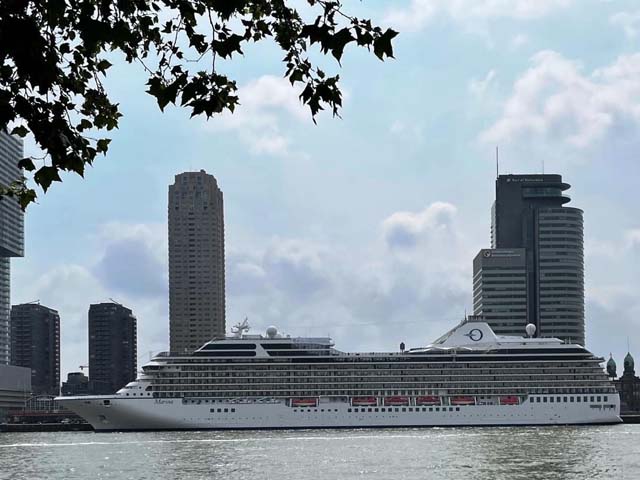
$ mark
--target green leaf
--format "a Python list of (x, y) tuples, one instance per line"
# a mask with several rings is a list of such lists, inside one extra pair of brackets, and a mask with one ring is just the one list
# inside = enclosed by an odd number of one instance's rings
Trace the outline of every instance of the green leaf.
[(61, 180), (57, 168), (53, 166), (43, 166), (35, 173), (34, 178), (35, 182), (42, 187), (45, 192), (47, 191), (51, 184), (51, 183), (55, 181), (60, 182)]
[(106, 154), (108, 149), (108, 147), (111, 141), (111, 139), (99, 139), (96, 144), (96, 149), (98, 153), (101, 153)]
[(32, 171), (36, 168), (31, 158), (27, 157), (22, 159), (18, 162), (18, 167), (28, 171)]
[(11, 134), (19, 136), (23, 138), (28, 134), (29, 130), (24, 126), (17, 126), (12, 129)]

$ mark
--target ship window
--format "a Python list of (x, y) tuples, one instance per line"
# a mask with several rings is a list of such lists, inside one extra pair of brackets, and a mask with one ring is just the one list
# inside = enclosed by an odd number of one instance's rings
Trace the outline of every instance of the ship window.
[(413, 412), (413, 408), (409, 408), (408, 410), (409, 412)]
[(559, 403), (561, 402), (561, 397), (557, 397), (556, 401)]
[(536, 397), (536, 402), (539, 403), (541, 402), (541, 398), (540, 397)]
[(422, 409), (422, 412), (426, 412), (427, 410), (426, 406), (425, 408), (424, 406)]
[(604, 396), (604, 402), (607, 402), (608, 400), (608, 396)]
[(228, 408), (225, 408), (224, 411), (224, 413), (228, 413)]
[(453, 411), (453, 407), (450, 407), (449, 410), (451, 413)]
[(583, 402), (586, 402), (584, 403), (588, 402), (588, 397), (586, 396), (583, 397)]
[(219, 407), (217, 410), (218, 413), (221, 413), (222, 411), (221, 407), (220, 409)]
[(322, 409), (321, 408), (321, 412), (324, 412), (326, 410)]
[(529, 403), (533, 403), (535, 401), (534, 397), (530, 397), (529, 401), (531, 402)]
[(563, 402), (567, 403), (568, 400), (567, 397), (563, 397)]
[(107, 406), (111, 405), (110, 404), (110, 400), (103, 400), (103, 404)]
[(232, 408), (231, 411), (231, 413), (234, 413), (235, 412), (235, 408)]
[(395, 412), (399, 412), (399, 408), (395, 408), (394, 410)]
[(368, 412), (372, 412), (372, 408), (368, 408)]
[(211, 408), (210, 411), (210, 413), (215, 413), (215, 409), (213, 408)]
[(550, 397), (549, 401), (551, 402), (549, 403), (554, 403), (554, 397)]
[(436, 407), (435, 411), (438, 412), (440, 411), (440, 408), (438, 407)]
[(402, 408), (402, 412), (406, 412), (406, 408)]
[(597, 398), (597, 402), (601, 402), (601, 398), (599, 395)]
[(569, 398), (569, 402), (572, 403), (574, 402), (574, 397), (572, 396), (570, 397)]
[(547, 403), (548, 402), (548, 398), (547, 397), (543, 397), (543, 403)]
[(381, 412), (384, 412), (382, 413), (386, 412), (386, 409), (385, 408), (381, 408)]
[(581, 397), (577, 396), (579, 397), (576, 397), (577, 402), (580, 403), (581, 401)]
[(460, 407), (456, 407), (456, 411), (460, 411)]
[(349, 414), (350, 413), (352, 412), (352, 409), (349, 409), (347, 410)]
[(379, 410), (380, 409), (376, 408), (375, 407), (374, 412), (378, 412)]
[(429, 407), (429, 412), (432, 412), (433, 410), (432, 406), (430, 409)]

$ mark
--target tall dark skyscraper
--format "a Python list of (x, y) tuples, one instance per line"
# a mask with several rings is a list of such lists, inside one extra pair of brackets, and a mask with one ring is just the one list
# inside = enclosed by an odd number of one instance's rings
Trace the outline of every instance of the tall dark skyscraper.
[(564, 192), (570, 188), (569, 184), (563, 183), (561, 175), (500, 175), (496, 181), (496, 199), (492, 209), (491, 241), (493, 249), (482, 249), (474, 261), (474, 314), (483, 316), (499, 334), (522, 335), (527, 322), (536, 324), (538, 336), (553, 337), (584, 345), (584, 268), (583, 245), (583, 210), (564, 206), (571, 200)]
[(214, 177), (202, 170), (198, 172), (187, 172), (175, 176), (175, 183), (169, 186), (168, 212), (170, 312), (170, 352), (181, 353), (193, 351), (211, 339), (225, 334), (225, 263), (223, 195)]
[[(9, 363), (10, 348), (9, 331), (9, 320), (11, 303), (10, 296), (10, 257), (22, 257), (24, 253), (24, 218), (23, 213), (17, 201), (12, 198), (2, 198), (0, 202), (0, 365)], [(22, 141), (12, 136), (0, 131), (0, 184), (6, 186), (22, 177), (21, 169), (17, 165), (23, 155)]]
[(89, 315), (89, 378), (93, 394), (111, 394), (136, 378), (137, 362), (137, 320), (130, 309), (116, 303), (90, 304)]
[(32, 392), (36, 395), (58, 395), (60, 387), (60, 318), (57, 311), (35, 303), (14, 305), (11, 310), (10, 330), (11, 346), (11, 365), (30, 368)]

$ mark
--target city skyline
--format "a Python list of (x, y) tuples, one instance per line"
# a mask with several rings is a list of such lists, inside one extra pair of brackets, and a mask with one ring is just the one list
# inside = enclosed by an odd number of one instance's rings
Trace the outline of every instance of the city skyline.
[[(399, 341), (427, 343), (471, 309), (471, 258), (489, 243), (487, 228), (495, 174), (494, 145), (500, 144), (501, 172), (541, 172), (544, 158), (546, 171), (562, 173), (575, 187), (574, 203), (589, 213), (585, 226), (587, 321), (587, 343), (594, 352), (624, 357), (627, 338), (639, 329), (637, 291), (640, 239), (635, 182), (640, 170), (634, 156), (637, 121), (628, 105), (639, 103), (632, 67), (638, 61), (633, 39), (622, 25), (609, 20), (617, 13), (637, 8), (631, 3), (590, 2), (589, 8), (550, 7), (513, 18), (439, 9), (436, 15), (398, 15), (410, 11), (410, 1), (397, 5), (395, 14), (366, 2), (360, 7), (380, 18), (390, 15), (400, 21), (395, 60), (380, 66), (353, 53), (340, 76), (348, 92), (341, 120), (321, 115), (315, 128), (280, 78), (281, 72), (258, 61), (238, 63), (243, 99), (236, 116), (207, 122), (189, 121), (186, 113), (169, 108), (161, 115), (151, 99), (138, 94), (141, 78), (118, 63), (110, 81), (126, 114), (106, 159), (99, 158), (83, 180), (68, 177), (30, 208), (27, 223), (27, 258), (13, 261), (13, 304), (38, 299), (62, 312), (63, 374), (86, 362), (86, 308), (89, 303), (113, 297), (134, 309), (139, 319), (141, 357), (165, 348), (168, 336), (166, 232), (166, 186), (177, 172), (203, 168), (219, 178), (225, 189), (228, 256), (228, 324), (247, 316), (256, 328), (272, 324), (293, 334), (331, 334), (348, 349), (394, 348)], [(595, 48), (587, 33), (595, 24), (603, 31)], [(451, 61), (464, 51), (468, 62)], [(447, 44), (447, 55), (437, 52), (439, 44)], [(571, 36), (560, 26), (574, 25)], [(605, 118), (602, 123), (585, 121), (590, 118)], [(265, 59), (274, 53), (263, 46)], [(609, 93), (620, 101), (607, 103)]]

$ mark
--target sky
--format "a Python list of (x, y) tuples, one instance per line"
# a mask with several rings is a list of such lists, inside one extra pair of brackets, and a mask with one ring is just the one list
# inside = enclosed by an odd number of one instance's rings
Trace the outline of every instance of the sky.
[[(400, 31), (394, 43), (395, 59), (380, 63), (370, 52), (347, 47), (340, 67), (329, 59), (321, 62), (328, 71), (340, 73), (345, 99), (340, 119), (320, 114), (316, 126), (283, 76), (282, 54), (269, 42), (246, 48), (244, 56), (220, 66), (238, 81), (241, 106), (234, 113), (207, 121), (170, 106), (161, 114), (153, 98), (144, 93), (145, 73), (115, 57), (105, 85), (124, 115), (106, 157), (98, 159), (83, 179), (69, 174), (29, 208), (25, 220), (26, 256), (12, 261), (12, 303), (36, 301), (60, 311), (62, 376), (88, 363), (87, 318), (89, 304), (115, 300), (133, 309), (138, 321), (138, 366), (168, 346), (167, 190), (176, 173), (204, 169), (217, 178), (225, 199), (227, 329), (247, 316), (254, 332), (272, 325), (291, 335), (332, 335), (339, 350), (397, 350), (401, 341), (412, 347), (428, 344), (472, 312), (472, 260), (479, 249), (489, 247), (490, 209), (495, 190), (495, 146), (500, 145), (500, 173), (560, 173), (570, 185), (571, 205), (585, 210), (586, 314), (587, 347), (600, 356), (614, 355), (620, 370), (627, 347), (640, 356), (640, 190), (639, 137), (640, 123), (640, 6), (637, 1), (571, 0), (368, 0), (347, 3), (346, 11)], [(25, 144), (25, 154), (36, 154), (33, 145)]]

